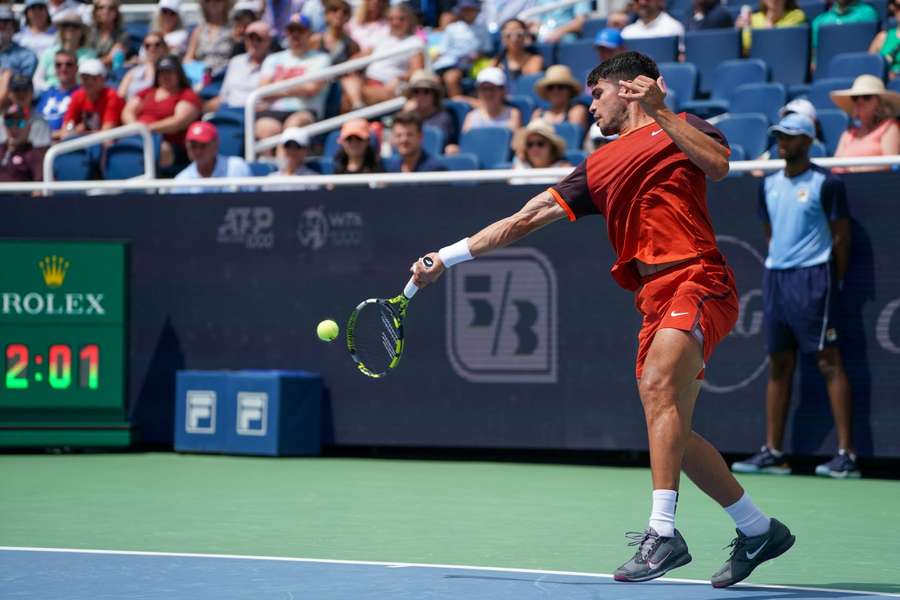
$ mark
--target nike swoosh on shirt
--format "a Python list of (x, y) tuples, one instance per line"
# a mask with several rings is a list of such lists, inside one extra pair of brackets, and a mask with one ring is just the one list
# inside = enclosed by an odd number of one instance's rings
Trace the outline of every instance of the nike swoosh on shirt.
[(672, 317), (677, 317), (687, 315), (690, 313), (686, 312), (677, 312), (673, 311), (670, 313)]
[(748, 560), (753, 560), (767, 544), (769, 540), (768, 539), (764, 541), (762, 545), (753, 552), (752, 553), (748, 551), (747, 550), (746, 555)]
[(663, 132), (663, 130), (658, 130), (651, 133), (651, 136), (655, 136)]

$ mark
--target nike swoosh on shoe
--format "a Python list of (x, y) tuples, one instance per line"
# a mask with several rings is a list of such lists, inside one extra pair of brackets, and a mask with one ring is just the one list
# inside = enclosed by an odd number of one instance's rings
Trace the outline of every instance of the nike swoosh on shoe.
[(767, 539), (752, 553), (747, 550), (746, 555), (748, 560), (753, 560), (768, 543), (769, 539)]

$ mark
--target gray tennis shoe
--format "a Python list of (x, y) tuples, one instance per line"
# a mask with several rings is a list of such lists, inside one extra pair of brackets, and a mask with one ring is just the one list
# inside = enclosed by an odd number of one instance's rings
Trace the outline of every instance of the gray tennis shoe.
[(662, 537), (650, 526), (643, 532), (626, 532), (626, 537), (631, 540), (628, 546), (638, 546), (638, 550), (631, 559), (616, 570), (614, 574), (614, 580), (622, 582), (639, 582), (651, 580), (660, 577), (671, 570), (689, 563), (692, 559), (684, 539), (676, 529), (674, 537)]
[(786, 526), (776, 519), (772, 517), (768, 533), (757, 536), (750, 537), (737, 530), (737, 536), (728, 547), (732, 548), (730, 557), (720, 569), (712, 575), (711, 580), (712, 587), (721, 588), (731, 586), (747, 578), (757, 566), (766, 561), (778, 557), (792, 547), (795, 541), (795, 537)]

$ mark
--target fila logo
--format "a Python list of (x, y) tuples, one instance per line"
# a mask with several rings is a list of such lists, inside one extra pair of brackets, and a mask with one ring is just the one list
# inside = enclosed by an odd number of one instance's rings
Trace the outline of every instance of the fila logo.
[(265, 436), (267, 432), (268, 394), (263, 392), (238, 392), (237, 397), (237, 412), (236, 431), (237, 435), (258, 436)]
[(186, 394), (186, 408), (185, 429), (187, 433), (198, 434), (214, 434), (216, 426), (216, 392), (209, 390), (188, 390)]

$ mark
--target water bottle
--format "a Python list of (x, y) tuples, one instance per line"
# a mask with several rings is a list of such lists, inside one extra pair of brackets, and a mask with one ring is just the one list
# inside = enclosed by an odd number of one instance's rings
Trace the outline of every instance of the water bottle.
[(121, 68), (125, 61), (125, 52), (120, 49), (116, 49), (113, 53), (111, 66), (111, 70), (114, 72)]

